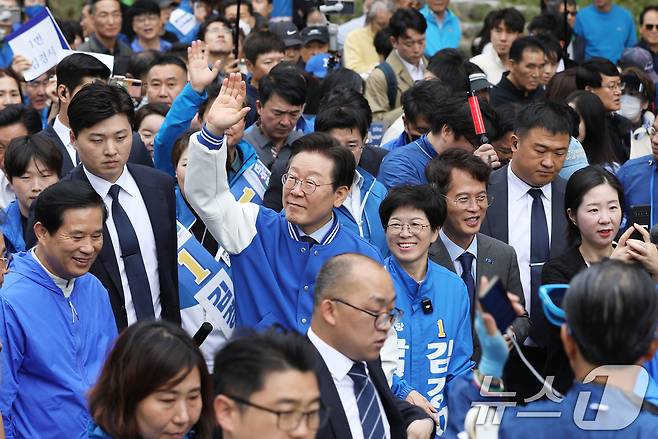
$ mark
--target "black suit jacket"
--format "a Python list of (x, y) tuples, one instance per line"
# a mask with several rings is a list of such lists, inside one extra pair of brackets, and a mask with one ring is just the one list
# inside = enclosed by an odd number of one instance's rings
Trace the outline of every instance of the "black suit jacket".
[[(148, 167), (129, 163), (127, 167), (138, 186), (148, 212), (155, 239), (160, 286), (161, 318), (177, 324), (181, 323), (178, 288), (176, 210), (173, 178), (162, 172)], [(96, 260), (90, 270), (101, 282), (108, 291), (112, 308), (119, 332), (127, 326), (127, 319), (122, 284), (112, 242), (105, 224), (103, 230), (103, 246)], [(81, 164), (68, 173), (65, 179), (88, 181)], [(141, 231), (136, 230), (138, 237)]]
[[(487, 214), (479, 232), (509, 244), (508, 227), (508, 186), (507, 169), (509, 164), (492, 173), (489, 182), (488, 191), (494, 198), (493, 203), (488, 209)], [(564, 179), (557, 177), (552, 184), (551, 211), (551, 231), (550, 258), (556, 257), (565, 252), (568, 247), (567, 232), (567, 226), (564, 203), (566, 184)]]
[[(51, 121), (51, 123), (39, 133), (54, 141), (63, 158), (62, 162), (61, 175), (62, 177), (66, 175), (75, 167), (66, 148), (55, 131)], [(146, 166), (153, 167), (153, 162), (138, 133), (133, 132), (133, 138), (131, 150), (128, 162)]]
[[(402, 439), (407, 437), (406, 428), (412, 421), (430, 418), (421, 408), (396, 398), (391, 391), (379, 361), (374, 362), (367, 362), (368, 372), (382, 402), (390, 427), (391, 439)], [(352, 438), (348, 422), (334, 382), (330, 372), (320, 353), (314, 348), (316, 355), (316, 374), (320, 389), (321, 399), (325, 407), (329, 408), (329, 418), (327, 423), (317, 432), (316, 439), (348, 439)], [(430, 437), (434, 438), (435, 433)]]

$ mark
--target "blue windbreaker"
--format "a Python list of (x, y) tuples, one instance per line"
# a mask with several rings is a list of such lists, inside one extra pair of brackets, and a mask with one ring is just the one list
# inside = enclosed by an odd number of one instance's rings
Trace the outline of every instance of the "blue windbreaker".
[(360, 192), (361, 194), (362, 214), (358, 223), (343, 203), (337, 210), (336, 208), (337, 215), (341, 224), (366, 240), (378, 248), (382, 256), (387, 256), (389, 252), (386, 240), (385, 231), (381, 223), (379, 212), (379, 206), (387, 194), (387, 189), (369, 173), (362, 168), (357, 169), (364, 179)]
[(423, 184), (428, 183), (425, 174), (425, 167), (437, 154), (425, 135), (419, 139), (406, 145), (396, 148), (384, 157), (378, 173), (377, 178), (387, 189), (407, 184)]
[(5, 210), (6, 218), (6, 222), (1, 229), (4, 236), (7, 252), (12, 253), (18, 253), (26, 250), (21, 219), (21, 214), (19, 208), (18, 201), (14, 200), (9, 204)]
[(67, 299), (30, 252), (22, 252), (15, 256), (11, 272), (6, 275), (0, 294), (0, 339), (3, 345), (2, 360), (2, 384), (0, 388), (0, 406), (7, 438), (73, 438), (86, 437), (90, 417), (88, 412), (86, 394), (94, 384), (117, 335), (117, 330), (107, 291), (96, 277), (88, 273), (76, 279), (71, 295)]
[[(475, 364), (471, 359), (473, 351), (470, 318), (470, 306), (466, 286), (456, 274), (429, 260), (425, 280), (419, 284), (405, 272), (394, 256), (385, 259), (385, 266), (393, 280), (396, 292), (396, 306), (403, 311), (402, 320), (394, 325), (397, 332), (399, 354), (398, 367), (394, 376), (392, 391), (399, 398), (404, 400), (411, 390), (416, 390), (428, 400), (438, 411), (440, 423), (436, 430), (439, 435), (446, 430), (448, 413), (446, 396), (447, 386), (454, 378), (470, 372)], [(431, 299), (432, 311), (428, 314), (424, 313), (421, 304), (423, 299)]]

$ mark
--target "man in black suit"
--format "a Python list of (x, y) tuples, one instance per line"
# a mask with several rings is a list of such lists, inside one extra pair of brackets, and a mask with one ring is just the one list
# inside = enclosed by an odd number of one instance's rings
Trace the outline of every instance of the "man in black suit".
[[(59, 113), (47, 127), (43, 129), (42, 134), (54, 140), (63, 156), (62, 168), (60, 175), (64, 176), (79, 164), (80, 160), (76, 150), (70, 139), (70, 126), (67, 111), (74, 96), (84, 85), (98, 81), (106, 82), (110, 76), (110, 70), (103, 63), (93, 56), (82, 53), (75, 53), (63, 59), (56, 67), (57, 85), (57, 92), (59, 104)], [(130, 151), (129, 162), (153, 167), (150, 156), (138, 134), (133, 132), (132, 139), (132, 146)]]
[(395, 323), (400, 311), (395, 307), (395, 292), (391, 278), (382, 266), (365, 256), (354, 254), (343, 254), (330, 259), (318, 273), (315, 286), (314, 309), (308, 337), (317, 350), (316, 372), (319, 383), (322, 402), (329, 410), (329, 421), (318, 431), (317, 439), (340, 439), (358, 437), (385, 438), (427, 438), (434, 437), (435, 423), (422, 409), (395, 398), (391, 391), (381, 367), (380, 354), (390, 328)]
[[(535, 367), (543, 367), (548, 326), (537, 291), (541, 281), (541, 272), (543, 265), (549, 258), (561, 255), (567, 250), (566, 218), (564, 203), (565, 181), (558, 176), (565, 160), (572, 130), (572, 118), (566, 105), (549, 102), (534, 103), (517, 113), (512, 147), (513, 157), (510, 164), (492, 173), (488, 191), (493, 200), (481, 229), (482, 233), (511, 245), (516, 251), (526, 305), (532, 324), (529, 338), (525, 341), (524, 353)], [(505, 380), (506, 388), (517, 391), (518, 395), (532, 396), (540, 386), (514, 352), (507, 363)]]
[[(446, 200), (446, 219), (439, 234), (439, 238), (431, 246), (429, 250), (430, 259), (461, 276), (466, 284), (471, 304), (471, 323), (475, 313), (475, 294), (478, 290), (482, 275), (490, 279), (497, 275), (507, 290), (519, 297), (519, 303), (525, 306), (516, 253), (513, 248), (503, 242), (480, 233), (480, 228), (485, 218), (489, 204), (494, 200), (487, 193), (487, 185), (491, 171), (488, 165), (479, 158), (461, 149), (453, 148), (434, 158), (426, 168), (426, 175), (429, 182), (437, 186)], [(530, 322), (527, 313), (513, 322), (513, 331), (520, 344), (527, 338), (530, 327)], [(475, 361), (479, 360), (480, 348), (476, 333), (473, 331)]]
[(73, 98), (68, 108), (68, 116), (71, 123), (71, 140), (80, 156), (81, 164), (72, 170), (67, 178), (89, 182), (104, 200), (109, 214), (104, 227), (104, 240), (102, 249), (90, 272), (100, 279), (107, 290), (119, 330), (140, 319), (161, 318), (180, 324), (177, 267), (177, 251), (175, 213), (174, 180), (168, 175), (149, 167), (133, 164), (126, 164), (131, 146), (134, 110), (130, 96), (121, 87), (95, 83), (83, 87)]

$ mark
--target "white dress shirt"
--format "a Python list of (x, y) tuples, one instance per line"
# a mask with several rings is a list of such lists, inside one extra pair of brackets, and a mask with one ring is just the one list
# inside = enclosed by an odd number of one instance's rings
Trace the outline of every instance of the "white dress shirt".
[(410, 75), (413, 81), (419, 81), (424, 79), (425, 68), (422, 58), (416, 66), (408, 62), (401, 57), (397, 51), (396, 52), (401, 62), (406, 69)]
[(15, 193), (14, 192), (4, 172), (0, 170), (0, 209), (6, 209), (9, 204), (16, 199)]
[[(354, 363), (354, 361), (344, 355), (322, 340), (314, 333), (312, 329), (309, 329), (307, 335), (311, 342), (319, 352), (332, 376), (335, 385), (344, 411), (348, 422), (351, 434), (353, 439), (364, 439), (364, 434), (361, 423), (358, 407), (354, 390), (354, 383), (348, 374)], [(390, 439), (390, 426), (379, 395), (375, 390), (376, 397), (382, 417), (386, 438)], [(366, 364), (366, 371), (369, 376), (368, 368)]]
[(151, 292), (152, 301), (156, 319), (161, 317), (160, 289), (157, 254), (154, 235), (148, 211), (139, 189), (134, 179), (125, 165), (123, 173), (115, 183), (111, 183), (92, 174), (84, 166), (83, 169), (91, 185), (104, 201), (108, 212), (106, 224), (110, 237), (121, 278), (128, 324), (129, 325), (137, 321), (137, 317), (132, 298), (124, 263), (121, 254), (119, 239), (112, 215), (112, 199), (108, 192), (113, 184), (120, 185), (119, 198), (120, 204), (126, 213), (138, 237), (139, 246), (142, 256)]
[(363, 225), (362, 215), (367, 198), (362, 201), (361, 196), (361, 189), (364, 182), (364, 178), (359, 172), (355, 170), (354, 180), (349, 193), (343, 204), (352, 216), (357, 224), (359, 229), (359, 235), (363, 238), (362, 223)]
[(53, 128), (62, 143), (65, 147), (68, 154), (71, 160), (75, 167), (78, 163), (76, 156), (77, 152), (75, 148), (70, 141), (70, 129), (62, 124), (58, 116), (57, 115), (53, 124)]
[(456, 244), (444, 233), (443, 229), (441, 229), (439, 236), (445, 246), (452, 261), (457, 275), (461, 277), (463, 273), (461, 262), (457, 259), (464, 253), (467, 252), (471, 253), (474, 257), (471, 268), (470, 270), (474, 280), (477, 284), (477, 274), (476, 270), (477, 262), (477, 235), (474, 236), (469, 247), (465, 250)]
[[(530, 313), (531, 307), (530, 260), (531, 222), (531, 216), (533, 197), (527, 193), (532, 187), (515, 175), (510, 164), (507, 171), (508, 181), (508, 244), (515, 249), (518, 261), (521, 283), (523, 288), (526, 308)], [(542, 200), (548, 228), (549, 244), (551, 236), (551, 203), (552, 187), (550, 183), (540, 188), (542, 192), (541, 200)]]

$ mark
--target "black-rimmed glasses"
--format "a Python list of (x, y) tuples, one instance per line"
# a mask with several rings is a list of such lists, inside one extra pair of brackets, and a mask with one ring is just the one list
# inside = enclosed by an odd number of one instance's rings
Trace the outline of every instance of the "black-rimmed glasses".
[(316, 409), (304, 412), (300, 411), (280, 411), (271, 409), (251, 402), (239, 397), (228, 395), (224, 395), (240, 404), (255, 408), (259, 410), (271, 413), (277, 416), (277, 426), (280, 430), (288, 432), (296, 430), (300, 425), (305, 417), (307, 427), (312, 430), (317, 430), (325, 424), (329, 415), (329, 408), (324, 407), (321, 401), (319, 407)]
[(333, 298), (329, 300), (335, 301), (362, 312), (371, 316), (375, 318), (374, 324), (376, 329), (381, 330), (388, 330), (389, 325), (393, 325), (400, 320), (404, 312), (398, 308), (394, 308), (390, 311), (385, 312), (381, 313), (376, 313), (360, 308), (349, 303), (341, 299), (337, 298)]

